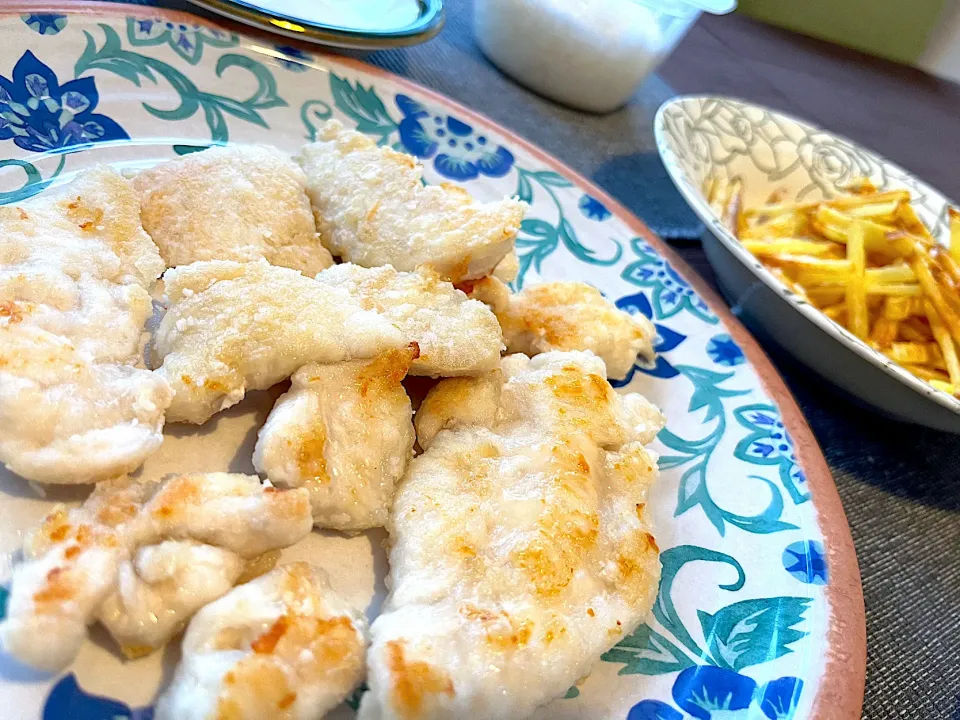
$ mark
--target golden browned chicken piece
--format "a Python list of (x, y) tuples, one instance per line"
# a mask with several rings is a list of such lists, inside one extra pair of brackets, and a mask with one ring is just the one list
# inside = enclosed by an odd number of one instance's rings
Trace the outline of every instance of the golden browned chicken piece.
[(371, 629), (372, 639), (367, 658), (369, 691), (362, 698), (358, 718), (365, 720), (525, 718), (587, 674), (600, 655), (636, 628), (654, 603), (659, 576), (658, 550), (644, 510), (648, 489), (657, 475), (656, 456), (644, 448), (664, 423), (659, 411), (638, 394), (619, 395), (607, 384), (603, 362), (588, 352), (548, 352), (531, 359), (519, 354), (505, 357), (501, 369), (481, 378), (442, 380), (418, 409), (417, 426), (424, 453), (414, 460), (399, 484), (387, 528), (390, 535), (390, 593)]
[(367, 135), (345, 129), (341, 123), (331, 119), (318, 129), (316, 142), (303, 146), (298, 159), (307, 176), (307, 192), (311, 199), (321, 240), (332, 253), (345, 261), (368, 267), (390, 265), (399, 270), (410, 271), (421, 265), (431, 265), (441, 276), (454, 282), (488, 275), (511, 252), (527, 205), (513, 198), (491, 203), (478, 203), (462, 188), (452, 185), (422, 186), (422, 168), (413, 157), (388, 148), (379, 148)]
[(166, 291), (170, 306), (157, 331), (153, 343), (154, 363), (159, 366), (158, 372), (175, 391), (167, 419), (201, 424), (220, 411), (239, 402), (247, 391), (265, 389), (291, 376), (297, 369), (311, 362), (334, 363), (357, 358), (370, 358), (387, 349), (407, 346), (403, 333), (386, 318), (371, 310), (366, 310), (346, 291), (320, 282), (289, 269), (272, 266), (264, 261), (253, 263), (209, 261), (176, 268), (165, 273)]
[(646, 317), (625, 312), (606, 299), (597, 289), (585, 283), (572, 281), (549, 282), (530, 286), (515, 294), (499, 280), (492, 277), (464, 285), (471, 297), (481, 300), (491, 307), (499, 319), (508, 353), (520, 352), (530, 356), (550, 351), (589, 350), (604, 360), (609, 378), (620, 379), (626, 376), (639, 356), (647, 360), (654, 358), (653, 344), (656, 334), (653, 325)]
[(385, 350), (405, 348), (411, 341), (419, 344), (420, 356), (410, 368), (413, 373), (448, 376), (478, 374), (496, 366), (502, 342), (500, 328), (492, 312), (425, 269), (408, 273), (386, 268), (364, 268), (348, 264), (331, 267), (312, 279), (262, 261), (247, 264), (209, 261), (176, 268), (165, 273), (166, 291), (170, 306), (154, 337), (154, 362), (175, 392), (167, 419), (201, 424), (217, 412), (238, 403), (247, 391), (266, 388), (286, 378), (308, 363), (332, 364), (354, 359), (369, 359)]
[(253, 459), (256, 469), (278, 487), (305, 487), (310, 493), (315, 526), (352, 532), (385, 525), (396, 484), (413, 455), (414, 437), (411, 403), (401, 383), (418, 352), (417, 345), (402, 350), (390, 350), (368, 361), (353, 361), (330, 365), (310, 364), (299, 370), (293, 377), (291, 389), (278, 400), (259, 433)]
[(86, 626), (100, 618), (128, 656), (139, 656), (160, 647), (185, 624), (197, 609), (229, 590), (246, 569), (263, 567), (263, 555), (293, 544), (308, 534), (313, 524), (306, 490), (279, 491), (253, 476), (223, 473), (172, 476), (161, 482), (142, 483), (125, 478), (100, 483), (83, 506), (70, 510), (56, 509), (24, 541), (24, 560), (14, 571), (6, 617), (0, 625), (0, 640), (5, 651), (24, 663), (43, 670), (60, 670), (73, 659), (86, 636)]
[(46, 483), (89, 483), (135, 470), (161, 445), (165, 410), (171, 400), (171, 390), (162, 379), (142, 367), (143, 328), (152, 311), (149, 288), (165, 268), (156, 247), (140, 226), (138, 197), (129, 182), (112, 169), (99, 167), (81, 173), (72, 183), (17, 206), (0, 207), (0, 460), (12, 471), (28, 479)]
[(172, 267), (204, 260), (231, 260), (245, 262), (265, 259), (272, 264), (292, 268), (311, 275), (333, 264), (331, 255), (319, 240), (305, 189), (306, 177), (289, 155), (273, 147), (256, 145), (229, 145), (187, 155), (140, 172), (133, 180), (141, 198), (143, 226), (156, 243), (167, 266)]
[(267, 574), (235, 589), (200, 611), (191, 622), (184, 638), (182, 659), (172, 683), (158, 701), (155, 720), (281, 720), (318, 720), (342, 701), (363, 680), (367, 625), (363, 615), (333, 591), (323, 571), (302, 561), (279, 567)]
[(344, 262), (318, 274), (317, 279), (325, 284), (347, 291), (365, 309), (374, 310), (398, 327), (407, 339), (418, 344), (419, 354), (410, 367), (410, 374), (436, 377), (475, 376), (498, 367), (503, 340), (497, 319), (487, 306), (476, 300), (471, 300), (428, 267), (421, 267), (412, 272), (399, 272), (390, 267), (364, 268)]

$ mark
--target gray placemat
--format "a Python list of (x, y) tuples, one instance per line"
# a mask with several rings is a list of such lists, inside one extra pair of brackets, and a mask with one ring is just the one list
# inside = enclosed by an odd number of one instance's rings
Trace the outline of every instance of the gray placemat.
[[(772, 356), (801, 405), (833, 471), (853, 533), (861, 569), (867, 613), (868, 663), (863, 718), (878, 720), (892, 718), (960, 720), (960, 437), (886, 420), (856, 406), (791, 361), (773, 351)], [(703, 227), (678, 196), (655, 154), (651, 121), (658, 105), (674, 91), (654, 75), (626, 108), (608, 116), (596, 116), (561, 108), (518, 86), (487, 63), (474, 43), (471, 28), (472, 0), (446, 0), (448, 24), (439, 36), (423, 46), (370, 54), (367, 61), (416, 81), (481, 111), (533, 142), (592, 179), (638, 215), (661, 237), (689, 239), (676, 246), (681, 255), (713, 284), (713, 275), (699, 246), (692, 242)], [(141, 4), (156, 4), (196, 11), (185, 0), (139, 0)]]

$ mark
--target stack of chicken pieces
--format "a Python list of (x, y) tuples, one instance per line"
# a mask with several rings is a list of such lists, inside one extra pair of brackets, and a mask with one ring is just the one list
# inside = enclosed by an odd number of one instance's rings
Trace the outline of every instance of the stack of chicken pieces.
[[(654, 331), (648, 320), (619, 311), (587, 284), (559, 281), (510, 292), (518, 263), (512, 247), (526, 206), (514, 199), (482, 204), (457, 186), (424, 186), (416, 161), (330, 120), (296, 158), (265, 146), (216, 147), (125, 177), (107, 166), (84, 171), (71, 184), (18, 206), (0, 207), (0, 461), (29, 482), (97, 485), (82, 506), (55, 510), (26, 538), (0, 634), (4, 651), (30, 666), (54, 672), (72, 663), (92, 623), (101, 622), (128, 658), (152, 653), (183, 631), (181, 664), (156, 703), (156, 720), (231, 718), (320, 719), (365, 680), (360, 718), (524, 718), (587, 674), (600, 655), (636, 627), (652, 604), (659, 577), (658, 551), (644, 510), (657, 459), (646, 447), (664, 423), (659, 411), (638, 394), (616, 394), (606, 379), (623, 377), (639, 356), (651, 358)], [(202, 424), (246, 395), (291, 379), (260, 431), (252, 462), (260, 475), (187, 473), (149, 482), (130, 477), (162, 443), (164, 422)], [(363, 612), (335, 593), (323, 572), (306, 561), (276, 566), (280, 553), (317, 527), (351, 533), (384, 526), (389, 534), (389, 597), (369, 628)], [(404, 382), (408, 375), (438, 379), (414, 412)], [(154, 294), (163, 317), (153, 333), (145, 333)]]

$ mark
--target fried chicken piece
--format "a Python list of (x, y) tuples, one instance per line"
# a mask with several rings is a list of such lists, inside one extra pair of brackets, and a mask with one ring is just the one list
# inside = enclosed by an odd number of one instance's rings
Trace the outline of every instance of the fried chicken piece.
[(253, 581), (240, 586), (198, 612), (190, 624), (183, 641), (183, 656), (172, 683), (157, 702), (155, 720), (211, 720), (228, 717), (234, 720), (262, 720), (268, 718), (292, 720), (317, 720), (341, 702), (363, 679), (367, 626), (363, 615), (331, 589), (325, 573), (305, 562), (284, 565)]
[(197, 610), (227, 593), (234, 586), (244, 570), (244, 560), (232, 551), (193, 541), (167, 540), (154, 545), (141, 547), (119, 564), (114, 590), (104, 599), (98, 613), (98, 618), (128, 657), (139, 657), (163, 646)]
[(657, 334), (652, 323), (644, 316), (631, 314), (619, 309), (592, 286), (576, 281), (557, 281), (530, 286), (515, 294), (497, 278), (484, 278), (465, 287), (471, 297), (483, 301), (492, 308), (500, 322), (508, 352), (532, 355), (552, 351), (589, 350), (605, 361), (608, 377), (620, 380), (627, 375), (639, 356), (651, 361), (654, 356), (653, 343)]
[(422, 449), (426, 449), (440, 431), (459, 425), (476, 425), (491, 428), (496, 421), (504, 379), (500, 368), (475, 378), (453, 378), (444, 380), (428, 392), (417, 411), (415, 419), (416, 435)]
[(428, 263), (443, 277), (455, 282), (488, 275), (511, 250), (527, 205), (513, 198), (486, 204), (477, 203), (464, 189), (453, 185), (422, 186), (422, 168), (413, 157), (388, 148), (379, 148), (368, 136), (346, 129), (335, 119), (318, 128), (317, 141), (303, 147), (297, 159), (308, 177), (307, 187), (322, 242), (336, 257), (367, 267), (390, 265), (406, 272)]
[[(203, 603), (227, 591), (249, 564), (257, 565), (261, 555), (294, 543), (309, 533), (312, 523), (306, 490), (277, 491), (253, 476), (213, 473), (173, 476), (161, 482), (141, 483), (124, 478), (100, 483), (82, 506), (71, 510), (55, 509), (24, 542), (24, 561), (14, 569), (6, 617), (0, 625), (0, 639), (6, 652), (30, 666), (51, 671), (63, 668), (73, 659), (84, 639), (86, 626), (100, 617), (128, 655), (139, 655), (159, 647), (175, 633)], [(202, 573), (220, 574), (220, 580)]]
[(315, 526), (353, 532), (385, 525), (395, 486), (413, 455), (414, 435), (411, 404), (401, 383), (418, 351), (414, 345), (404, 350), (390, 350), (369, 361), (355, 361), (331, 365), (309, 364), (294, 374), (290, 391), (280, 397), (260, 431), (253, 458), (255, 468), (279, 487), (306, 487), (310, 492)]
[(389, 266), (366, 269), (346, 262), (318, 274), (317, 279), (325, 284), (345, 290), (360, 303), (363, 308), (375, 311), (400, 328), (407, 340), (418, 344), (420, 353), (411, 366), (410, 373), (416, 375), (451, 377), (484, 373), (499, 366), (502, 336), (496, 317), (482, 302), (469, 299), (450, 283), (442, 280), (428, 267), (422, 267), (413, 272), (399, 272)]
[(50, 513), (36, 529), (26, 535), (23, 548), (24, 561), (14, 568), (5, 618), (0, 625), (0, 641), (5, 652), (29, 666), (48, 671), (60, 670), (74, 658), (86, 637), (86, 629), (114, 585), (117, 567), (127, 554), (127, 537), (136, 530), (139, 510), (152, 489), (149, 485), (133, 484), (125, 479), (101, 482), (81, 507), (70, 510), (59, 508)]
[(283, 491), (260, 483), (259, 477), (232, 473), (195, 473), (168, 478), (144, 508), (149, 542), (154, 543), (160, 539), (194, 540), (226, 549), (253, 561), (269, 551), (289, 546), (308, 534), (312, 526), (307, 492), (296, 490)]
[(473, 301), (426, 269), (411, 273), (398, 272), (388, 267), (368, 269), (353, 265), (337, 265), (310, 279), (288, 269), (271, 266), (263, 261), (247, 264), (210, 261), (174, 269), (165, 274), (166, 290), (171, 306), (161, 322), (153, 343), (155, 365), (163, 362), (158, 372), (174, 389), (175, 396), (167, 415), (170, 421), (204, 422), (217, 412), (239, 402), (247, 390), (264, 389), (284, 379), (307, 363), (331, 364), (353, 359), (368, 359), (385, 350), (402, 348), (411, 342), (419, 344), (421, 356), (411, 367), (413, 373), (439, 375), (476, 374), (496, 366), (502, 340), (496, 317), (481, 303)]
[(305, 189), (306, 177), (290, 156), (273, 147), (254, 145), (231, 145), (216, 147), (175, 159), (139, 173), (133, 180), (141, 198), (141, 216), (144, 227), (156, 243), (167, 266), (172, 267), (204, 260), (230, 260), (245, 262), (265, 259), (272, 264), (291, 268), (312, 275), (333, 264), (332, 256), (320, 242)]
[(42, 483), (70, 484), (95, 482), (118, 472), (135, 470), (161, 445), (164, 410), (171, 400), (171, 390), (163, 380), (146, 370), (123, 364), (91, 362), (89, 355), (79, 352), (69, 340), (28, 325), (16, 326), (0, 318), (0, 458), (9, 469), (22, 477)]
[(166, 416), (172, 422), (203, 423), (214, 414), (239, 402), (247, 391), (265, 389), (286, 378), (308, 362), (333, 363), (371, 357), (387, 349), (405, 347), (404, 334), (386, 318), (363, 308), (346, 290), (327, 285), (289, 269), (272, 266), (264, 261), (244, 264), (227, 261), (209, 261), (176, 268), (165, 273), (166, 292), (170, 305), (153, 339), (154, 365), (160, 365), (158, 372), (174, 390), (174, 398)]
[(494, 269), (491, 276), (502, 282), (507, 283), (513, 282), (517, 277), (519, 273), (519, 258), (514, 250), (503, 258)]
[(305, 526), (304, 494), (279, 493), (275, 488), (260, 485), (258, 478), (240, 474), (212, 473), (180, 476), (171, 480), (151, 498), (144, 510), (148, 525), (139, 547), (120, 565), (116, 588), (100, 607), (99, 618), (127, 656), (137, 657), (157, 649), (181, 629), (197, 610), (227, 592), (243, 576), (276, 560), (275, 550), (294, 544), (309, 532), (309, 520)]
[(153, 312), (148, 289), (164, 269), (156, 247), (140, 226), (138, 199), (130, 183), (112, 169), (100, 167), (83, 172), (70, 184), (18, 206), (0, 207), (0, 460), (12, 471), (28, 479), (48, 483), (89, 483), (134, 470), (161, 445), (164, 411), (171, 401), (171, 390), (162, 379), (142, 368), (142, 341), (145, 323)]
[(367, 662), (369, 692), (362, 697), (359, 719), (523, 718), (563, 693), (589, 670), (602, 653), (635, 629), (653, 604), (659, 577), (658, 550), (644, 512), (647, 492), (657, 473), (655, 456), (644, 448), (663, 424), (659, 412), (639, 395), (618, 396), (606, 381), (603, 362), (588, 352), (549, 352), (532, 359), (517, 354), (503, 359), (494, 418), (462, 408), (460, 403), (491, 405), (497, 373), (482, 379), (440, 381), (417, 413), (420, 427), (449, 427), (421, 440), (428, 449), (414, 460), (398, 487), (387, 528), (390, 534), (391, 592), (373, 626)]

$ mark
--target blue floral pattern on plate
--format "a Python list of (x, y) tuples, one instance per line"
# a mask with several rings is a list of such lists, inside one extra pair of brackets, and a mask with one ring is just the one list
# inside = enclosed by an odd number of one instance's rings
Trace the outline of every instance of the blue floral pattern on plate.
[(652, 612), (665, 632), (661, 634), (645, 624), (602, 657), (607, 662), (624, 664), (619, 674), (667, 675), (677, 673), (670, 689), (676, 708), (658, 699), (645, 699), (634, 705), (628, 714), (628, 720), (683, 720), (692, 716), (701, 720), (757, 717), (755, 705), (769, 718), (791, 718), (795, 711), (804, 684), (798, 677), (781, 677), (771, 680), (761, 687), (758, 681), (742, 672), (745, 668), (762, 664), (771, 658), (789, 655), (807, 633), (798, 629), (809, 604), (807, 598), (785, 596), (744, 600), (722, 607), (713, 613), (697, 611), (705, 645), (699, 645), (675, 608), (673, 596), (674, 583), (682, 568), (689, 563), (721, 563), (737, 571), (736, 582), (719, 586), (724, 590), (734, 592), (740, 589), (747, 579), (742, 565), (732, 556), (696, 546), (683, 545), (672, 548), (661, 554), (663, 569), (659, 595)]
[[(650, 365), (638, 360), (623, 380), (611, 380), (611, 385), (618, 388), (627, 386), (632, 380), (637, 371), (656, 377), (667, 379), (679, 376), (679, 371), (667, 360), (666, 353), (676, 349), (685, 340), (686, 336), (659, 323), (653, 323), (657, 334), (654, 346), (656, 357), (654, 363)], [(627, 312), (639, 314), (654, 320), (653, 309), (645, 294), (639, 293), (619, 298), (615, 303), (618, 308)]]
[(716, 364), (727, 367), (734, 367), (740, 365), (745, 362), (745, 356), (742, 350), (736, 343), (728, 333), (721, 333), (711, 338), (706, 349), (707, 354)]
[(0, 76), (0, 140), (13, 139), (15, 144), (22, 149), (34, 152), (61, 150), (94, 142), (129, 138), (127, 132), (107, 116), (93, 113), (100, 99), (92, 77), (79, 78), (60, 85), (54, 72), (27, 50), (13, 68), (12, 79)]
[(74, 674), (70, 673), (57, 682), (46, 699), (43, 710), (42, 720), (64, 720), (68, 718), (79, 720), (153, 720), (153, 707), (132, 708), (126, 704), (112, 699), (87, 693), (80, 687)]
[(34, 13), (21, 15), (22, 21), (33, 30), (41, 35), (55, 35), (66, 27), (67, 21), (67, 16), (62, 14), (46, 13)]
[(753, 679), (730, 670), (707, 666), (696, 666), (684, 670), (677, 676), (672, 689), (673, 699), (680, 711), (660, 700), (643, 700), (630, 710), (626, 720), (683, 720), (691, 717), (700, 720), (729, 720), (756, 717), (750, 708), (758, 707), (765, 717), (771, 720), (788, 720), (793, 717), (803, 683), (798, 677), (780, 677), (759, 687)]
[(626, 267), (621, 274), (624, 279), (642, 288), (650, 288), (653, 293), (653, 308), (657, 319), (664, 320), (686, 311), (707, 323), (716, 324), (718, 320), (705, 301), (692, 289), (687, 281), (643, 239), (635, 238), (631, 243), (631, 247), (639, 259)]
[(166, 44), (181, 58), (191, 65), (196, 65), (202, 58), (204, 46), (219, 48), (231, 47), (239, 43), (238, 36), (220, 29), (197, 23), (176, 22), (159, 18), (128, 18), (127, 25), (128, 40), (132, 45), (142, 47)]
[(588, 218), (598, 221), (604, 221), (610, 218), (612, 214), (602, 202), (590, 195), (584, 194), (578, 202), (578, 206), (583, 215)]
[(793, 542), (787, 546), (783, 552), (782, 561), (785, 570), (791, 575), (803, 583), (821, 585), (827, 585), (827, 567), (822, 543), (815, 540)]
[(396, 103), (403, 116), (398, 125), (399, 136), (404, 148), (417, 157), (425, 160), (432, 158), (434, 167), (443, 177), (459, 181), (468, 181), (483, 175), (494, 178), (502, 177), (509, 173), (514, 163), (514, 155), (501, 145), (496, 145), (482, 132), (475, 132), (472, 126), (450, 115), (431, 113), (420, 103), (406, 95), (400, 94), (396, 96)]
[(803, 490), (807, 480), (795, 457), (792, 441), (777, 411), (771, 404), (752, 404), (739, 408), (735, 413), (736, 421), (751, 432), (739, 442), (734, 452), (739, 459), (759, 465), (772, 465), (778, 468), (782, 482), (795, 503), (801, 503), (809, 500), (809, 493)]

